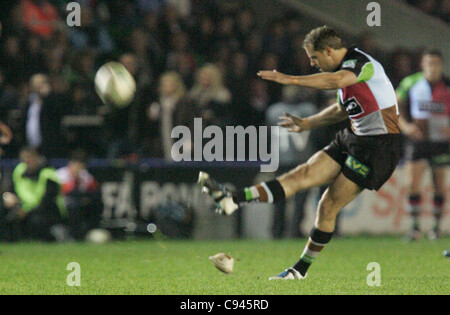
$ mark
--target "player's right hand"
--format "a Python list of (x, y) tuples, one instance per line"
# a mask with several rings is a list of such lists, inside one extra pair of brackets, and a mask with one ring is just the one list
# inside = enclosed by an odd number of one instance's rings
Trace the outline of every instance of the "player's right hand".
[(277, 70), (270, 71), (266, 70), (262, 70), (257, 73), (258, 76), (263, 79), (268, 81), (272, 81), (281, 84), (286, 85), (293, 84), (292, 80), (290, 76), (277, 71)]
[(288, 113), (284, 113), (284, 116), (279, 117), (280, 121), (278, 123), (279, 126), (287, 129), (289, 132), (298, 133), (305, 131), (310, 129), (309, 126), (307, 119), (303, 118), (304, 119), (295, 116)]

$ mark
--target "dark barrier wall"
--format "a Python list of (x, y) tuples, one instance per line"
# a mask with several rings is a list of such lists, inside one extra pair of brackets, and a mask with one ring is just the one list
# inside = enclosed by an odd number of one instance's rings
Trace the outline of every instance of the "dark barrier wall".
[[(124, 219), (131, 222), (152, 222), (155, 210), (164, 205), (170, 200), (181, 204), (194, 211), (195, 215), (194, 238), (226, 238), (239, 237), (242, 232), (241, 220), (239, 213), (230, 217), (223, 217), (215, 214), (213, 201), (207, 196), (201, 193), (201, 189), (196, 183), (199, 171), (205, 171), (220, 182), (224, 182), (232, 189), (246, 187), (253, 184), (255, 178), (260, 172), (259, 166), (251, 163), (220, 163), (216, 164), (202, 163), (176, 163), (170, 164), (157, 160), (151, 160), (133, 164), (126, 164), (101, 160), (95, 160), (90, 165), (89, 170), (100, 184), (103, 206), (103, 225), (108, 226), (115, 226), (114, 222)], [(2, 163), (3, 187), (8, 186), (12, 172), (18, 161), (5, 159)], [(62, 160), (54, 160), (49, 163), (56, 168), (64, 166), (66, 162)]]

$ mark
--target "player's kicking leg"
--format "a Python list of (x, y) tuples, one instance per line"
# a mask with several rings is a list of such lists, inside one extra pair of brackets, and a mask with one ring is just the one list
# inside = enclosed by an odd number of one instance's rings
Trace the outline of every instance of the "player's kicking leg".
[(335, 227), (337, 215), (344, 207), (358, 196), (364, 189), (348, 179), (341, 173), (333, 182), (325, 192), (319, 203), (315, 226), (314, 226), (307, 244), (300, 259), (295, 265), (276, 276), (269, 279), (276, 280), (305, 279), (307, 275), (307, 271), (322, 250), (331, 240)]
[(241, 206), (252, 202), (275, 203), (283, 201), (298, 192), (315, 186), (320, 186), (331, 182), (340, 174), (341, 166), (336, 162), (327, 154), (322, 151), (319, 151), (305, 163), (276, 179), (269, 182), (264, 182), (233, 193), (223, 185), (217, 182), (204, 172), (200, 172), (198, 182), (202, 187), (204, 193), (208, 193), (214, 200), (218, 208), (218, 212), (223, 214), (230, 215)]
[(341, 172), (341, 166), (325, 152), (320, 151), (304, 164), (272, 181), (259, 184), (234, 193), (232, 193), (222, 185), (212, 180), (208, 174), (201, 172), (199, 176), (199, 183), (203, 188), (204, 192), (209, 193), (215, 200), (220, 210), (229, 215), (238, 209), (238, 205), (243, 205), (250, 202), (276, 203), (284, 200), (299, 191), (316, 186), (320, 186), (331, 182), (332, 184), (321, 199), (317, 218), (315, 226), (311, 233), (308, 243), (299, 261), (292, 267), (272, 279), (304, 279), (309, 267), (322, 249), (331, 239), (334, 230), (337, 215), (341, 209), (358, 195), (362, 190), (359, 186), (347, 179)]

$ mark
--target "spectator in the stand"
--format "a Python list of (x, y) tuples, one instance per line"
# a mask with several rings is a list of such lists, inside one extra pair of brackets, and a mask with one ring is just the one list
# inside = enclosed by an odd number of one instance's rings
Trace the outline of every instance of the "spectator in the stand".
[(136, 80), (137, 90), (143, 89), (144, 88), (148, 88), (148, 86), (152, 84), (151, 75), (147, 69), (141, 65), (139, 59), (135, 54), (129, 52), (121, 55), (118, 61), (124, 65), (124, 66), (135, 79)]
[(23, 21), (27, 29), (34, 34), (36, 34), (44, 38), (48, 38), (52, 36), (55, 31), (59, 28), (62, 22), (56, 7), (52, 5), (49, 1), (45, 0), (22, 0), (22, 7)]
[(58, 94), (71, 94), (70, 77), (68, 71), (67, 63), (69, 62), (68, 57), (70, 48), (68, 39), (65, 32), (57, 32), (52, 39), (46, 45), (43, 52), (44, 56), (46, 72), (48, 73), (53, 90)]
[(449, 22), (450, 2), (449, 0), (407, 0), (407, 3), (416, 7), (420, 10), (427, 14), (436, 16), (437, 17), (448, 23)]
[[(68, 13), (65, 9), (66, 0), (21, 0), (17, 1), (0, 1), (0, 13), (3, 25), (0, 52), (0, 62), (6, 82), (18, 99), (18, 111), (13, 111), (15, 119), (21, 123), (28, 113), (28, 80), (34, 73), (47, 73), (54, 94), (64, 95), (60, 102), (70, 104), (71, 113), (98, 113), (98, 98), (95, 93), (93, 81), (97, 66), (125, 52), (131, 52), (120, 60), (135, 73), (138, 89), (134, 103), (122, 112), (118, 111), (112, 116), (107, 114), (102, 126), (105, 132), (98, 132), (106, 142), (115, 145), (119, 140), (130, 146), (121, 153), (118, 147), (111, 148), (109, 157), (132, 154), (139, 145), (139, 139), (148, 139), (146, 132), (151, 128), (145, 111), (154, 100), (159, 78), (166, 70), (179, 73), (190, 94), (198, 91), (194, 104), (199, 108), (203, 118), (216, 125), (235, 124), (259, 124), (263, 122), (264, 111), (267, 106), (280, 100), (281, 90), (280, 85), (269, 83), (265, 85), (252, 81), (259, 69), (276, 69), (291, 74), (313, 72), (309, 60), (303, 48), (304, 26), (303, 19), (292, 12), (273, 20), (257, 19), (254, 6), (237, 2), (209, 0), (78, 1), (81, 5), (81, 26), (68, 28), (63, 21)], [(402, 78), (417, 69), (410, 56), (395, 53), (391, 56), (378, 47), (371, 33), (365, 33), (360, 36), (358, 45), (381, 62), (386, 62), (393, 73), (388, 73), (394, 85)], [(222, 95), (217, 102), (213, 100), (203, 101), (210, 93), (201, 88), (195, 78), (199, 67), (209, 63), (214, 64), (225, 79), (222, 89), (211, 94)], [(450, 0), (430, 0), (412, 1), (408, 3), (448, 21)], [(17, 149), (6, 153), (17, 154), (17, 150), (26, 143), (25, 128), (15, 131), (12, 147)], [(50, 151), (60, 151), (61, 147), (74, 144), (75, 139), (68, 134), (68, 140), (60, 138), (60, 145), (55, 144)], [(103, 157), (107, 157), (107, 147), (99, 144), (97, 150), (85, 149)], [(53, 114), (44, 119), (55, 121), (59, 118)], [(231, 103), (231, 109), (221, 105)]]
[(450, 0), (443, 0), (441, 4), (441, 6), (437, 13), (440, 18), (447, 23), (450, 23)]
[[(0, 66), (0, 118), (4, 121), (8, 123), (9, 116), (11, 111), (17, 110), (18, 105), (18, 101), (17, 96), (14, 90), (5, 85), (4, 75)], [(12, 137), (12, 132), (8, 126), (5, 132), (6, 139), (0, 138), (0, 144), (10, 144)], [(8, 147), (5, 154), (8, 158), (14, 152), (14, 148)], [(4, 124), (0, 120), (0, 130)], [(0, 147), (0, 154), (3, 154), (3, 149)]]
[(189, 54), (187, 54), (181, 53), (183, 54), (178, 54), (175, 60), (174, 61), (173, 68), (168, 66), (167, 70), (169, 71), (173, 71), (177, 72), (182, 76), (183, 80), (188, 88), (192, 87), (194, 83), (194, 75), (196, 71), (197, 67), (197, 65), (196, 60), (192, 58)]
[[(260, 69), (272, 69), (270, 70), (280, 69), (281, 64), (279, 55), (278, 55), (274, 53), (270, 52), (265, 54), (264, 54), (261, 61)], [(280, 100), (282, 92), (282, 88), (279, 84), (275, 84), (270, 82), (267, 85), (267, 87), (269, 95), (269, 103), (273, 104)]]
[(192, 37), (193, 47), (196, 52), (204, 57), (207, 61), (211, 60), (215, 52), (217, 40), (216, 28), (214, 22), (210, 16), (205, 15), (200, 17), (199, 25), (194, 29), (192, 33)]
[[(165, 38), (162, 38), (166, 35), (161, 31), (160, 16), (151, 11), (142, 17), (142, 29), (145, 33), (148, 41), (148, 47), (149, 51), (148, 53), (155, 62), (164, 62), (165, 56), (165, 51), (166, 47), (164, 47)], [(129, 42), (130, 46), (132, 45), (132, 42)], [(162, 70), (161, 68), (157, 70)]]
[(257, 79), (253, 79), (251, 83), (251, 87), (249, 99), (250, 109), (250, 113), (249, 120), (245, 123), (248, 125), (253, 125), (257, 126), (264, 125), (264, 119), (266, 111), (268, 107), (271, 103), (271, 98), (269, 94), (268, 83), (265, 81)]
[(226, 126), (230, 119), (231, 92), (226, 87), (223, 82), (223, 75), (219, 68), (213, 64), (207, 64), (198, 70), (196, 77), (195, 84), (189, 92), (188, 97), (195, 107), (200, 116), (203, 120), (204, 125)]
[(71, 63), (70, 82), (84, 83), (93, 86), (96, 71), (95, 67), (96, 55), (94, 50), (86, 48), (88, 49), (78, 50), (73, 53)]
[(160, 16), (160, 21), (159, 28), (162, 35), (160, 38), (164, 48), (166, 52), (171, 44), (171, 40), (173, 37), (184, 29), (182, 22), (173, 6), (167, 3), (164, 6)]
[(58, 179), (61, 184), (68, 216), (67, 222), (70, 234), (73, 239), (80, 241), (84, 239), (88, 231), (100, 227), (100, 223), (102, 214), (102, 206), (99, 185), (93, 176), (88, 172), (87, 167), (88, 157), (85, 151), (77, 150), (72, 153), (67, 166), (57, 170)]
[(188, 22), (189, 17), (191, 13), (192, 3), (191, 5), (191, 0), (166, 0), (166, 2), (170, 5), (173, 10), (175, 10), (180, 19), (184, 21), (184, 22)]
[[(145, 67), (142, 67), (137, 56), (132, 53), (126, 53), (121, 56), (119, 60), (134, 78), (136, 83), (136, 91), (135, 98), (128, 107), (120, 110), (116, 110), (117, 120), (123, 121), (124, 127), (126, 123), (126, 132), (122, 132), (124, 142), (121, 146), (128, 147), (128, 151), (132, 155), (129, 157), (136, 158), (135, 154), (140, 148), (142, 139), (147, 138), (148, 132), (151, 128), (150, 123), (146, 116), (146, 109), (154, 98), (155, 96), (155, 91), (154, 83), (151, 79), (151, 75)], [(115, 128), (113, 124), (111, 128)]]
[(264, 50), (267, 53), (271, 53), (276, 55), (280, 58), (281, 57), (285, 57), (289, 51), (289, 41), (288, 34), (282, 20), (276, 20), (268, 27), (268, 31), (265, 36), (263, 44)]
[(2, 45), (0, 58), (4, 71), (6, 81), (13, 86), (18, 86), (25, 81), (24, 77), (26, 72), (25, 60), (25, 56), (20, 46), (20, 38), (17, 36), (8, 36)]
[(63, 97), (52, 93), (52, 88), (49, 81), (49, 77), (45, 74), (34, 74), (30, 80), (30, 91), (29, 100), (27, 104), (26, 117), (23, 127), (27, 145), (37, 149), (47, 158), (53, 158), (63, 156), (65, 148), (61, 134), (61, 120), (66, 110), (67, 103)]
[(57, 175), (56, 170), (46, 165), (45, 159), (33, 148), (27, 147), (21, 150), (20, 155), (21, 163), (17, 165), (12, 174), (12, 187), (3, 196), (3, 201), (6, 209), (6, 213), (4, 213), (2, 223), (7, 225), (2, 228), (9, 230), (8, 237), (11, 240), (19, 240), (23, 238), (30, 238), (45, 241), (66, 240), (66, 235), (62, 227), (63, 219), (66, 215), (66, 210), (64, 205), (64, 201), (61, 194), (61, 187)]
[(74, 82), (71, 87), (71, 91), (72, 105), (70, 109), (69, 114), (74, 115), (96, 115), (101, 113), (100, 106), (101, 106), (98, 95), (95, 94), (94, 90), (87, 86), (87, 83), (81, 82)]
[(164, 4), (166, 0), (137, 0), (137, 2), (139, 10), (145, 11), (145, 12), (149, 11), (159, 13), (163, 8)]
[(316, 70), (310, 65), (310, 61), (303, 47), (304, 35), (298, 34), (293, 37), (292, 47), (292, 51), (291, 55), (287, 60), (287, 69), (289, 69), (289, 72), (296, 73), (300, 73), (311, 74)]
[(413, 73), (414, 71), (413, 58), (411, 54), (407, 51), (403, 49), (396, 49), (392, 54), (390, 71), (393, 71), (389, 76), (393, 86), (397, 86), (403, 78)]
[(169, 71), (175, 71), (180, 72), (185, 80), (186, 84), (191, 84), (192, 76), (195, 70), (196, 64), (195, 57), (191, 50), (189, 43), (189, 38), (188, 33), (184, 32), (179, 32), (172, 37), (172, 42), (171, 47), (167, 55), (166, 62), (166, 69)]
[(231, 47), (227, 45), (218, 45), (217, 50), (214, 55), (211, 59), (212, 60), (210, 63), (214, 64), (219, 70), (222, 74), (225, 79), (227, 75), (232, 70), (230, 65), (232, 61), (233, 56), (233, 52)]
[(232, 95), (232, 109), (233, 123), (240, 125), (247, 124), (252, 118), (252, 114), (250, 103), (249, 103), (251, 91), (251, 77), (248, 73), (248, 58), (246, 54), (242, 52), (236, 52), (233, 56), (231, 64), (229, 67), (229, 71), (226, 78), (226, 85), (229, 89)]
[(255, 27), (255, 17), (253, 11), (248, 7), (239, 10), (236, 21), (236, 34), (238, 39), (240, 43), (244, 43), (248, 41), (253, 35), (254, 37)]
[[(95, 90), (94, 79), (96, 70), (95, 66), (96, 52), (87, 49), (74, 52), (71, 57), (71, 67), (63, 67), (60, 73), (53, 77), (57, 79), (60, 78), (59, 82), (53, 80), (52, 85), (55, 90), (63, 82), (67, 81), (69, 86), (69, 91), (65, 93), (69, 99), (69, 107), (65, 114), (75, 116), (90, 116), (103, 114), (103, 107), (100, 99)], [(86, 126), (78, 125), (78, 126), (64, 129), (65, 140), (68, 148), (79, 147), (85, 149), (94, 157), (101, 157), (105, 155), (106, 150), (105, 140), (101, 130), (101, 126)], [(66, 59), (64, 52), (66, 45), (67, 38), (62, 36), (57, 42), (57, 59)], [(50, 63), (56, 63), (56, 61), (50, 61)]]
[(235, 17), (231, 14), (227, 14), (223, 17), (222, 17), (218, 24), (217, 31), (218, 42), (220, 43), (220, 46), (227, 46), (233, 49), (238, 49), (238, 39), (236, 38), (235, 21)]
[(428, 14), (433, 15), (435, 14), (438, 8), (438, 1), (436, 0), (420, 0), (416, 2), (419, 9)]
[(247, 54), (249, 61), (248, 69), (248, 73), (252, 74), (257, 72), (259, 69), (259, 62), (262, 52), (262, 35), (256, 32), (253, 35), (247, 39), (243, 44), (243, 51)]
[(50, 77), (57, 77), (61, 75), (63, 71), (66, 60), (65, 52), (64, 48), (60, 46), (61, 47), (54, 47), (50, 49), (46, 49), (45, 52), (44, 59), (45, 57), (45, 64), (48, 71)]
[(366, 52), (372, 56), (377, 60), (383, 65), (385, 65), (387, 58), (386, 53), (381, 49), (377, 43), (373, 34), (373, 33), (369, 32), (365, 32), (361, 34), (360, 34), (358, 42), (358, 48)]
[(3, 70), (0, 66), (0, 119), (5, 120), (7, 119), (8, 115), (11, 110), (17, 109), (18, 103), (17, 95), (12, 87), (7, 85), (4, 74)]
[(136, 28), (132, 30), (129, 40), (129, 47), (131, 48), (131, 52), (135, 55), (138, 60), (139, 65), (146, 70), (152, 80), (157, 76), (159, 72), (161, 67), (160, 63), (163, 62), (164, 57), (162, 47), (158, 43), (154, 37), (143, 28)]
[(194, 18), (197, 18), (202, 16), (209, 15), (213, 20), (217, 20), (221, 14), (221, 9), (219, 8), (218, 1), (216, 0), (205, 1), (203, 0), (191, 0), (191, 11)]
[[(9, 126), (4, 123), (0, 121), (0, 144), (3, 145), (7, 145), (10, 143), (13, 136), (12, 130), (11, 130)], [(2, 148), (0, 148), (0, 156), (3, 155), (4, 152)]]
[[(142, 155), (149, 155), (153, 157), (161, 157), (167, 160), (171, 161), (173, 158), (171, 150), (173, 145), (176, 140), (171, 137), (172, 130), (177, 126), (187, 126), (193, 133), (193, 126), (195, 114), (195, 109), (192, 103), (188, 102), (186, 98), (186, 88), (180, 75), (175, 72), (166, 72), (161, 77), (159, 81), (158, 96), (157, 101), (151, 104), (147, 110), (147, 115), (153, 131), (142, 148)], [(191, 142), (184, 144), (185, 149), (191, 148)]]
[[(66, 138), (68, 148), (78, 147), (82, 148), (90, 153), (91, 157), (101, 157), (105, 155), (106, 147), (104, 137), (101, 131), (101, 126), (89, 125), (91, 126), (82, 126), (81, 125), (71, 128), (64, 128), (63, 131)], [(80, 82), (76, 82), (71, 85), (70, 92), (70, 107), (67, 111), (67, 115), (78, 116), (93, 116), (102, 114), (102, 105), (100, 99), (91, 86), (86, 86), (86, 83)]]
[(107, 28), (99, 22), (100, 18), (95, 16), (95, 10), (87, 5), (81, 5), (81, 15), (80, 19), (82, 22), (79, 27), (69, 27), (68, 29), (70, 40), (73, 45), (76, 49), (83, 49), (89, 46), (91, 47), (95, 46), (97, 50), (102, 53), (110, 53), (115, 47), (115, 43)]
[(44, 53), (43, 54), (44, 46), (42, 40), (36, 35), (29, 36), (24, 44), (25, 67), (26, 73), (25, 71), (26, 78), (35, 73), (43, 72), (47, 72)]
[(105, 106), (105, 134), (108, 141), (108, 150), (107, 154), (108, 158), (117, 158), (136, 159), (135, 151), (140, 131), (143, 125), (143, 121), (141, 116), (143, 107), (147, 104), (149, 96), (151, 93), (151, 74), (147, 68), (141, 64), (142, 59), (133, 53), (129, 52), (120, 56), (119, 60), (134, 78), (136, 82), (136, 92), (134, 100), (127, 106), (122, 108), (118, 108), (113, 106)]
[(291, 43), (295, 41), (295, 39), (298, 35), (302, 33), (303, 27), (303, 22), (300, 16), (295, 15), (297, 14), (293, 14), (286, 17), (286, 29), (288, 36), (289, 40)]

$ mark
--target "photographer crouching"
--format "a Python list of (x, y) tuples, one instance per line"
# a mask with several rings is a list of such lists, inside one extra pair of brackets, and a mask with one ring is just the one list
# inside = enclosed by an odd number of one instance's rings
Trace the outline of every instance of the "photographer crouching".
[(16, 166), (12, 174), (12, 189), (3, 194), (3, 202), (5, 207), (5, 211), (2, 215), (2, 229), (6, 232), (8, 240), (13, 241), (25, 240), (56, 241), (62, 241), (67, 238), (67, 234), (62, 224), (63, 219), (66, 215), (66, 211), (56, 170), (46, 165), (45, 159), (40, 155), (36, 149), (30, 147), (26, 147), (20, 150), (20, 158), (21, 162)]

